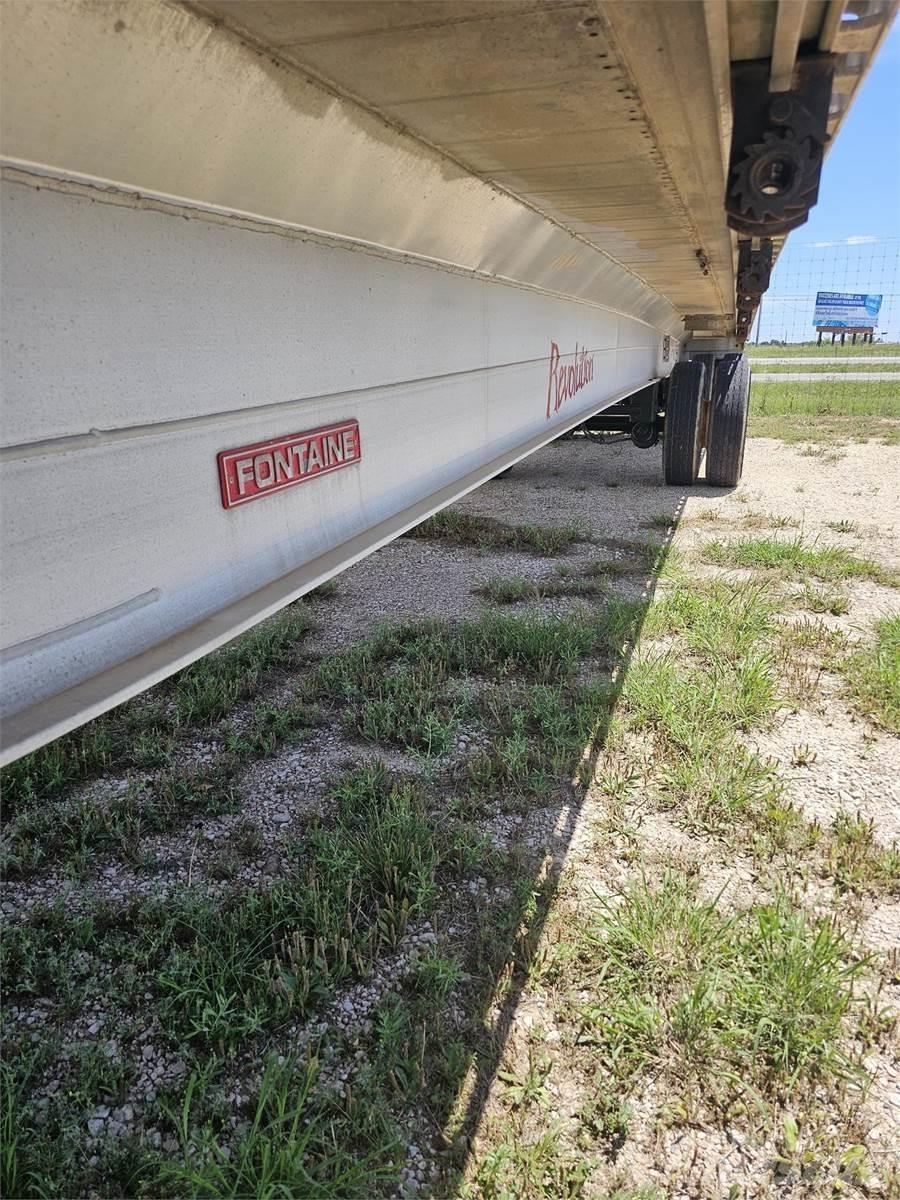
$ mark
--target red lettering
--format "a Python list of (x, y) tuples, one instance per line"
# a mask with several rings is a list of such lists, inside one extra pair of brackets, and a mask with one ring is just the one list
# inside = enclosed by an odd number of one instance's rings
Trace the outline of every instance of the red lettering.
[(557, 342), (551, 341), (546, 411), (548, 420), (552, 410), (557, 413), (564, 403), (578, 392), (589, 382), (593, 380), (593, 354), (588, 354), (587, 350), (576, 343), (572, 363), (560, 365), (561, 355)]
[(560, 405), (559, 398), (559, 386), (556, 376), (556, 369), (558, 365), (560, 356), (560, 352), (556, 343), (551, 341), (550, 364), (550, 369), (547, 396), (547, 419), (549, 419), (551, 414), (551, 392), (556, 382), (556, 402), (555, 407), (557, 411)]
[(358, 426), (355, 420), (220, 452), (217, 458), (223, 507), (230, 508), (296, 485), (321, 473), (337, 470), (362, 459)]

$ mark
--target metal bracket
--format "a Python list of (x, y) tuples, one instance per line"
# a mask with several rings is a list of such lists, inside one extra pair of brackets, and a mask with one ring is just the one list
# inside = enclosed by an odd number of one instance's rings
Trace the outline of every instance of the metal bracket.
[(629, 435), (636, 446), (648, 449), (657, 443), (661, 427), (660, 411), (664, 404), (665, 393), (669, 380), (663, 379), (648, 385), (623, 400), (591, 417), (583, 424), (582, 429), (588, 432), (620, 433)]
[(725, 207), (729, 226), (746, 237), (769, 237), (782, 235), (805, 223), (817, 198), (824, 148), (828, 141), (827, 120), (836, 57), (827, 53), (798, 59), (793, 70), (794, 90), (769, 93), (770, 62), (766, 60), (737, 63), (732, 68), (733, 131)]
[(739, 253), (736, 298), (736, 319), (735, 332), (738, 342), (743, 343), (748, 336), (755, 312), (763, 295), (769, 286), (773, 261), (773, 245), (771, 239), (762, 239), (758, 248), (754, 248), (751, 240), (740, 240), (738, 245)]

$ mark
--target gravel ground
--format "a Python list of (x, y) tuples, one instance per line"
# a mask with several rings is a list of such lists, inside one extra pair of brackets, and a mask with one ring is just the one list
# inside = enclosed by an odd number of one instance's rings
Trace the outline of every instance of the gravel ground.
[[(517, 472), (514, 506), (496, 484), (466, 501), (472, 511), (497, 516), (511, 508), (537, 519), (553, 512), (579, 514), (619, 536), (633, 535), (635, 523), (661, 524), (662, 513), (673, 519), (672, 544), (688, 560), (710, 537), (757, 536), (793, 537), (841, 547), (894, 568), (900, 565), (900, 455), (891, 447), (856, 443), (824, 456), (768, 439), (748, 440), (743, 485), (730, 493), (701, 486), (684, 495), (661, 486), (656, 452), (635, 452), (626, 443), (603, 447), (555, 445)], [(772, 729), (753, 737), (751, 747), (776, 762), (792, 799), (809, 819), (826, 827), (838, 811), (858, 812), (873, 823), (878, 841), (887, 846), (900, 836), (900, 741), (849, 710), (836, 677), (825, 674), (811, 707), (784, 709)], [(651, 1079), (635, 1104), (629, 1131), (610, 1168), (590, 1175), (584, 1195), (635, 1195), (645, 1185), (673, 1197), (832, 1195), (831, 1185), (810, 1176), (794, 1177), (778, 1167), (777, 1137), (752, 1142), (736, 1129), (713, 1129), (659, 1119), (669, 1100)], [(714, 839), (691, 834), (639, 795), (628, 807), (629, 838), (610, 832), (601, 791), (588, 789), (576, 823), (555, 853), (564, 859), (561, 893), (576, 911), (627, 887), (637, 872), (674, 869), (701, 877), (701, 893), (729, 911), (742, 909), (765, 898), (772, 886), (750, 859), (726, 850)], [(854, 1096), (852, 1131), (847, 1113), (831, 1113), (820, 1136), (865, 1141), (871, 1169), (861, 1195), (900, 1195), (900, 1068), (895, 1047), (868, 1060), (874, 1081), (865, 1096)], [(884, 964), (894, 964), (900, 945), (900, 905), (885, 899), (862, 902), (851, 918), (858, 947)], [(853, 641), (865, 641), (873, 621), (900, 609), (896, 590), (860, 580), (849, 585), (847, 615), (823, 618)], [(557, 1044), (561, 1037), (539, 997), (525, 989), (510, 1027), (504, 1065), (507, 1070), (523, 1069), (523, 1047), (534, 1042), (530, 1032), (537, 1020), (545, 1040)], [(551, 1051), (555, 1119), (573, 1118), (575, 1103), (566, 1104), (566, 1071), (577, 1071), (577, 1064)], [(489, 1153), (504, 1109), (501, 1086), (495, 1085), (476, 1148), (476, 1161)], [(563, 470), (566, 486), (550, 484), (528, 496), (529, 473)], [(897, 1011), (900, 995), (895, 966), (888, 966), (881, 996)], [(795, 746), (809, 751), (807, 765), (793, 765)], [(700, 574), (724, 574), (693, 560), (690, 568)], [(813, 890), (816, 906), (836, 898)], [(748, 580), (752, 572), (724, 572)], [(572, 481), (588, 490), (571, 492)]]
[[(707, 539), (769, 531), (774, 516), (781, 522), (775, 536), (802, 534), (900, 568), (900, 452), (894, 447), (859, 443), (822, 455), (762, 438), (748, 441), (744, 483), (732, 493), (700, 485), (688, 494), (662, 485), (660, 450), (638, 451), (628, 443), (573, 438), (551, 445), (460, 502), (459, 510), (501, 520), (563, 525), (581, 518), (590, 536), (559, 559), (450, 547), (412, 538), (399, 539), (345, 573), (334, 596), (317, 608), (316, 654), (342, 649), (380, 622), (475, 615), (486, 607), (474, 590), (493, 576), (514, 575), (535, 581), (554, 576), (558, 560), (572, 566), (600, 559), (624, 568), (609, 588), (627, 598), (647, 597), (655, 583), (635, 559), (634, 539), (671, 541), (688, 562)], [(138, 870), (111, 854), (95, 856), (86, 875), (75, 879), (54, 868), (6, 883), (2, 907), (6, 921), (17, 922), (35, 906), (62, 902), (71, 912), (141, 894), (164, 896), (174, 887), (200, 887), (215, 895), (237, 885), (260, 886), (278, 878), (284, 849), (322, 807), (327, 780), (339, 767), (372, 754), (371, 747), (356, 745), (339, 724), (331, 724), (247, 770), (239, 814), (194, 821), (180, 832), (143, 839), (151, 863)], [(483, 818), (482, 829), (496, 847), (518, 846), (561, 876), (560, 900), (575, 907), (620, 890), (643, 868), (675, 867), (701, 876), (705, 893), (733, 909), (755, 902), (768, 886), (750, 861), (686, 830), (640, 796), (629, 813), (629, 834), (612, 830), (599, 789), (590, 787), (578, 805), (569, 796), (524, 815), (497, 811)], [(843, 808), (863, 813), (885, 845), (900, 836), (900, 743), (848, 709), (836, 677), (826, 676), (813, 705), (784, 711), (772, 729), (754, 736), (753, 746), (776, 761), (799, 808), (824, 826)], [(631, 1129), (614, 1162), (588, 1179), (586, 1196), (649, 1185), (676, 1197), (816, 1195), (777, 1175), (773, 1142), (750, 1145), (736, 1129), (695, 1128), (688, 1122), (659, 1123), (665, 1100), (651, 1079), (640, 1097)], [(186, 1070), (178, 1056), (161, 1048), (152, 1019), (133, 1046), (139, 1066), (132, 1091), (86, 1115), (86, 1139), (133, 1131), (170, 1153), (175, 1145), (146, 1120), (147, 1106), (162, 1085), (176, 1085)], [(410, 929), (396, 954), (381, 963), (373, 980), (338, 993), (312, 1024), (317, 1037), (332, 1028), (353, 1045), (352, 1033), (436, 936), (429, 925)], [(871, 1062), (876, 1081), (860, 1104), (879, 1174), (865, 1195), (883, 1195), (888, 1162), (900, 1141), (900, 1065), (887, 1050)], [(504, 1041), (503, 1064), (515, 1066), (539, 1025), (551, 1054), (560, 1036), (545, 996), (526, 987), (486, 1015)], [(107, 1055), (125, 1052), (115, 1033), (115, 1014), (89, 1010), (67, 1020), (61, 1030), (62, 1058), (40, 1084), (47, 1101), (58, 1091), (65, 1063), (80, 1046), (103, 1043)], [(898, 592), (861, 580), (848, 584), (849, 611), (826, 620), (855, 640), (864, 641), (875, 618), (898, 610)], [(871, 899), (859, 904), (854, 926), (860, 947), (886, 962), (900, 945), (900, 904)], [(438, 1142), (428, 1146), (417, 1114), (410, 1114), (410, 1156), (400, 1189), (411, 1195), (439, 1177)], [(259, 845), (227, 884), (212, 873), (221, 848), (241, 822), (253, 826)], [(473, 1147), (473, 1163), (491, 1149), (491, 1122), (503, 1108), (495, 1083), (487, 1088)], [(53, 1014), (50, 1000), (6, 1011), (8, 1024), (37, 1033)], [(578, 1100), (561, 1055), (554, 1078), (551, 1113), (562, 1119)], [(259, 1072), (251, 1058), (236, 1065), (233, 1097), (236, 1114)], [(64, 803), (89, 795), (100, 805), (122, 790), (122, 778), (97, 781)], [(493, 902), (479, 878), (448, 899), (452, 907)], [(356, 1068), (352, 1061), (327, 1065), (335, 1087), (344, 1088)], [(381, 755), (390, 766), (421, 774), (422, 762), (398, 753)], [(447, 771), (470, 747), (465, 734), (451, 753), (427, 769)], [(215, 758), (216, 744), (202, 743), (183, 752), (202, 761)], [(574, 602), (559, 598), (541, 604), (547, 615), (565, 611)], [(896, 1007), (900, 993), (896, 978), (884, 991)], [(806, 765), (794, 765), (796, 745), (807, 746)], [(302, 1044), (310, 1030), (293, 1029), (293, 1044)]]

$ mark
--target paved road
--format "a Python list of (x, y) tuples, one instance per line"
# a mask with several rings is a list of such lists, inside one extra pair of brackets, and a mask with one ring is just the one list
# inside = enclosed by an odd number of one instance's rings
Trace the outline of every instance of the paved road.
[(756, 383), (763, 381), (783, 383), (788, 382), (816, 382), (829, 383), (842, 381), (847, 382), (876, 382), (891, 381), (900, 382), (900, 372), (893, 373), (887, 372), (823, 372), (819, 373), (809, 372), (784, 373), (778, 372), (759, 372), (753, 377)]

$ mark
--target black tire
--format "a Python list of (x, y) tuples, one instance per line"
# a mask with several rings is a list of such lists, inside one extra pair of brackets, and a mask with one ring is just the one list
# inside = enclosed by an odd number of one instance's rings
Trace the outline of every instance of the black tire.
[(633, 443), (637, 448), (644, 449), (650, 449), (658, 443), (659, 439), (659, 431), (656, 423), (652, 424), (637, 423), (632, 426), (630, 433), (630, 437)]
[(706, 478), (709, 485), (734, 488), (740, 481), (743, 467), (749, 406), (750, 368), (746, 355), (741, 354), (724, 359), (717, 365), (713, 383), (713, 396), (707, 441)]
[(706, 376), (704, 363), (698, 360), (676, 363), (670, 375), (664, 430), (663, 459), (665, 484), (685, 486), (695, 483), (698, 477), (702, 450), (701, 439), (701, 418)]

